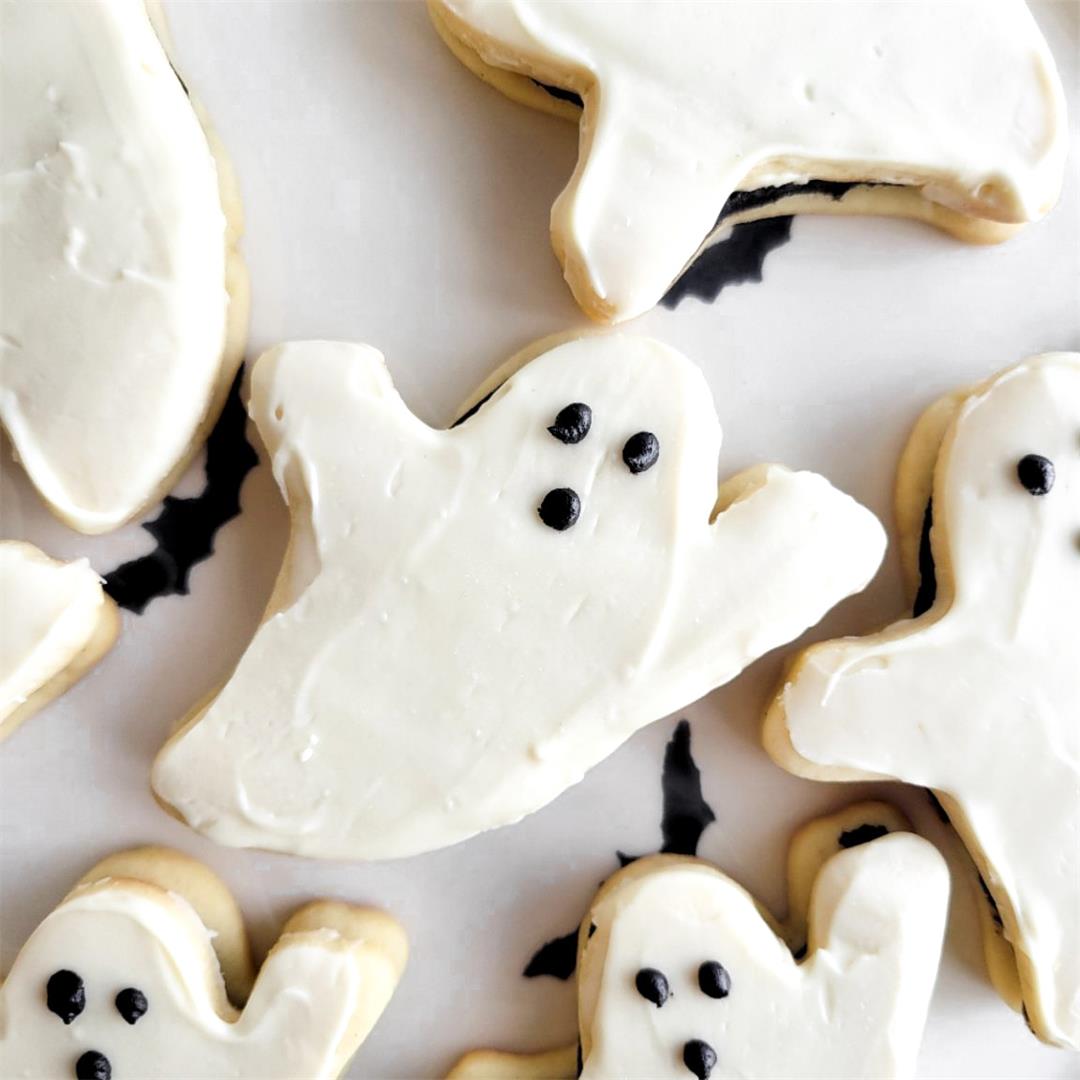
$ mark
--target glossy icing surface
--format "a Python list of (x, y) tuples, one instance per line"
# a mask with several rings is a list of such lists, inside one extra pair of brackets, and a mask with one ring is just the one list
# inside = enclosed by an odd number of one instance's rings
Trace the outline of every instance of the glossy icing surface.
[[(867, 639), (843, 639), (814, 647), (804, 655), (767, 720), (767, 733), (785, 724), (797, 769), (823, 776), (874, 773), (929, 787), (947, 796), (951, 816), (972, 849), (1005, 920), (1005, 933), (1016, 950), (1025, 1005), (1036, 1030), (1049, 1041), (1080, 1049), (1080, 718), (1080, 644), (1076, 614), (1080, 607), (1080, 354), (1050, 354), (1023, 362), (979, 387), (959, 405), (942, 441), (934, 478), (932, 543), (939, 590), (935, 604), (922, 618), (902, 621)], [(1023, 464), (1033, 454), (1053, 463), (1053, 485), (1043, 492)]]
[(431, 0), (436, 18), (485, 64), (564, 84), (585, 99), (578, 167), (552, 211), (552, 237), (572, 290), (589, 313), (612, 320), (628, 319), (654, 306), (690, 262), (733, 191), (821, 179), (918, 185), (926, 199), (975, 217), (1013, 224), (1037, 219), (1053, 205), (1061, 184), (1067, 144), (1063, 93), (1051, 54), (1023, 0), (921, 0), (913, 2), (827, 0), (811, 4), (753, 0), (612, 4), (581, 0)]
[(226, 226), (214, 158), (195, 112), (151, 25), (142, 0), (101, 0), (95, 3), (7, 0), (2, 6), (4, 123), (0, 151), (0, 418), (37, 489), (60, 517), (83, 532), (107, 532), (142, 509), (186, 455), (208, 410), (221, 369), (226, 337)]
[[(466, 422), (445, 432), (428, 428), (412, 415), (395, 392), (380, 354), (365, 346), (304, 342), (274, 349), (255, 366), (251, 407), (294, 515), (291, 547), (267, 617), (222, 693), (163, 749), (154, 767), (154, 790), (192, 825), (219, 842), (330, 857), (394, 858), (443, 846), (515, 820), (549, 802), (638, 729), (728, 681), (759, 655), (794, 637), (871, 577), (883, 555), (884, 535), (875, 518), (816, 475), (763, 467), (739, 478), (714, 522), (720, 430), (705, 379), (685, 357), (649, 339), (613, 336), (580, 339), (551, 349), (519, 370)], [(549, 430), (572, 403), (589, 405), (592, 420), (585, 438), (568, 443)], [(627, 464), (628, 445), (647, 432), (659, 443), (655, 463), (636, 474)], [(561, 511), (548, 526), (539, 511), (553, 494), (570, 490), (578, 502), (576, 515)]]
[[(0, 991), (0, 1073), (9, 1078), (74, 1078), (76, 1062), (89, 1051), (105, 1056), (115, 1080), (263, 1078), (330, 1077), (337, 1074), (337, 1054), (368, 977), (378, 981), (381, 972), (361, 972), (342, 939), (329, 930), (285, 935), (268, 957), (242, 1013), (229, 1004), (206, 929), (190, 906), (177, 895), (133, 881), (111, 879), (79, 888), (42, 922), (21, 951)], [(72, 972), (83, 983), (83, 1008), (68, 1022), (46, 1005), (46, 987), (57, 972)], [(138, 990), (148, 1008), (133, 1022), (122, 1014), (116, 998), (124, 990)]]
[[(592, 910), (594, 932), (584, 945), (580, 980), (580, 1020), (586, 1052), (582, 1076), (589, 1079), (709, 1076), (709, 1080), (788, 1080), (792, 1078), (891, 1078), (912, 1076), (939, 959), (948, 898), (948, 870), (933, 846), (912, 834), (895, 833), (832, 856), (817, 877), (811, 901), (808, 958), (798, 963), (746, 891), (709, 864), (688, 860), (661, 862), (615, 889)], [(659, 1006), (641, 993), (639, 972), (659, 973), (666, 991)], [(716, 1057), (711, 1069), (683, 1056), (694, 1043), (704, 1043)]]
[(100, 579), (84, 558), (66, 564), (51, 559), (28, 543), (0, 541), (0, 609), (3, 625), (0, 635), (0, 723), (33, 694), (61, 672), (85, 646), (97, 628), (105, 600)]

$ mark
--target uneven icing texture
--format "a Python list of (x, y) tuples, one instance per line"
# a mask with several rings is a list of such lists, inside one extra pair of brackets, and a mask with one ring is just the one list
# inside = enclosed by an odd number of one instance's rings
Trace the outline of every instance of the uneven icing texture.
[[(767, 725), (785, 724), (797, 757), (822, 776), (833, 770), (878, 774), (929, 787), (948, 796), (950, 815), (976, 854), (1018, 959), (1025, 1006), (1038, 1033), (1049, 1041), (1080, 1049), (1080, 636), (1080, 354), (1051, 354), (1021, 363), (978, 389), (958, 408), (941, 447), (934, 479), (932, 540), (938, 583), (937, 601), (922, 618), (897, 623), (875, 636), (830, 642), (810, 649), (779, 696)], [(1055, 482), (1046, 494), (1032, 493), (1022, 485), (1017, 466), (1029, 453), (1043, 456), (1054, 464)]]
[[(445, 432), (431, 429), (412, 416), (393, 388), (381, 355), (366, 346), (304, 342), (273, 349), (255, 366), (251, 408), (293, 512), (293, 541), (267, 618), (220, 695), (163, 749), (154, 767), (153, 786), (191, 825), (220, 842), (331, 857), (388, 858), (441, 847), (513, 821), (549, 802), (637, 730), (725, 683), (766, 650), (796, 637), (840, 599), (864, 586), (880, 562), (885, 538), (875, 518), (820, 477), (769, 466), (744, 479), (742, 497), (712, 523), (720, 433), (707, 384), (687, 358), (648, 339), (611, 336), (561, 344), (516, 372), (470, 420)], [(545, 525), (537, 511), (548, 492), (571, 488), (580, 500), (579, 518), (563, 531)], [(582, 441), (570, 445), (548, 432), (563, 408), (578, 402), (591, 407), (591, 426)], [(660, 445), (655, 464), (635, 475), (621, 457), (628, 438), (649, 431)]]
[(54, 561), (28, 543), (0, 541), (0, 616), (3, 624), (0, 633), (0, 723), (34, 693), (64, 670), (95, 634), (105, 601), (100, 579), (85, 559), (64, 563)]
[[(615, 889), (592, 910), (593, 933), (581, 960), (579, 1018), (586, 1051), (582, 1076), (588, 1080), (649, 1080), (658, 1076), (691, 1078), (713, 1052), (710, 1080), (891, 1079), (912, 1076), (938, 963), (947, 907), (949, 872), (933, 846), (911, 834), (896, 833), (831, 857), (816, 879), (810, 913), (810, 950), (800, 964), (762, 916), (752, 897), (713, 866), (688, 860), (663, 864)], [(663, 975), (670, 995), (660, 1008), (645, 998), (635, 984), (639, 973), (650, 969)]]
[[(390, 976), (374, 968), (362, 974), (342, 939), (329, 930), (285, 935), (267, 959), (242, 1014), (228, 1004), (207, 931), (191, 908), (178, 896), (134, 882), (109, 880), (79, 889), (44, 920), (24, 946), (0, 992), (0, 1073), (6, 1078), (74, 1078), (76, 1061), (89, 1050), (107, 1058), (114, 1080), (221, 1080), (230, 1077), (258, 1080), (332, 1077), (337, 1071), (336, 1054), (362, 993), (379, 993), (364, 984), (365, 977), (378, 983)], [(86, 1006), (67, 1024), (46, 1006), (46, 984), (57, 971), (70, 971), (83, 981)], [(121, 1013), (116, 1000), (121, 991), (134, 989), (145, 997), (146, 1011), (133, 1023)]]
[(582, 0), (431, 0), (437, 19), (485, 63), (549, 80), (559, 77), (584, 97), (579, 167), (552, 210), (552, 235), (571, 287), (588, 312), (619, 321), (653, 307), (692, 259), (735, 189), (777, 186), (814, 179), (917, 184), (927, 199), (974, 217), (1013, 223), (1037, 219), (1051, 207), (1060, 188), (1066, 152), (1065, 101), (1051, 55), (1023, 0), (916, 0), (824, 0), (814, 4), (748, 0), (611, 4)]
[(216, 168), (204, 133), (139, 0), (103, 0), (93, 3), (6, 0), (2, 7), (4, 121), (0, 143), (0, 418), (33, 482), (60, 517), (82, 531), (96, 533), (113, 528), (140, 510), (187, 452), (207, 411), (222, 362), (228, 301), (225, 285), (226, 222), (220, 201)]

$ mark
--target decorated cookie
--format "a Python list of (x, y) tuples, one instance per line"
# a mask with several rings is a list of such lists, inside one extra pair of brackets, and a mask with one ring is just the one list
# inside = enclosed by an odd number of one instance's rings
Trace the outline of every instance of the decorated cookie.
[(11, 0), (2, 6), (4, 120), (0, 140), (0, 295), (0, 417), (30, 478), (57, 516), (87, 534), (109, 531), (157, 500), (178, 476), (216, 417), (242, 353), (247, 306), (245, 273), (235, 249), (240, 218), (229, 169), (162, 46), (142, 0), (96, 0), (92, 3)]
[(863, 639), (843, 639), (814, 646), (800, 656), (784, 680), (765, 722), (765, 745), (777, 761), (798, 774), (830, 779), (891, 777), (933, 788), (975, 860), (1006, 940), (1015, 952), (1008, 972), (1008, 949), (992, 935), (989, 956), (994, 981), (1010, 1000), (1017, 984), (1032, 1029), (1049, 1042), (1080, 1049), (1080, 664), (1080, 354), (1050, 354), (1025, 361), (968, 392), (944, 399), (919, 422), (901, 464), (898, 506), (910, 579), (914, 587), (921, 524), (929, 523), (916, 616)]
[(613, 4), (582, 0), (428, 0), (435, 26), (460, 60), (515, 100), (580, 120), (580, 156), (574, 176), (551, 210), (552, 242), (571, 289), (582, 308), (597, 320), (619, 321), (645, 312), (660, 300), (720, 225), (804, 211), (890, 214), (917, 217), (977, 243), (999, 240), (1052, 207), (1062, 182), (1067, 142), (1064, 96), (1052, 57), (1023, 0), (949, 0), (786, 3), (763, 0)]
[(74, 683), (112, 647), (119, 629), (119, 616), (115, 605), (103, 592), (101, 580), (84, 559), (67, 563), (57, 562), (26, 542), (0, 541), (0, 615), (3, 625), (0, 635), (0, 740), (12, 733), (20, 723)]
[[(912, 1077), (940, 954), (948, 897), (948, 873), (943, 859), (929, 843), (906, 831), (904, 818), (889, 805), (861, 804), (810, 824), (795, 837), (789, 859), (791, 915), (785, 927), (778, 926), (746, 891), (711, 864), (692, 858), (662, 855), (640, 859), (615, 875), (601, 888), (579, 933), (579, 987), (580, 1075), (591, 1080), (670, 1077), (758, 1080)], [(573, 1048), (541, 1055), (517, 1055), (487, 1051), (467, 1055), (451, 1073), (453, 1080), (499, 1080), (578, 1076)]]
[(393, 919), (379, 912), (327, 901), (309, 903), (290, 918), (255, 978), (241, 916), (223, 884), (200, 863), (167, 849), (149, 848), (117, 854), (93, 868), (25, 943), (0, 991), (0, 1076), (76, 1080), (270, 1078), (315, 1080), (337, 1076), (366, 1037), (392, 995), (404, 966), (407, 948), (403, 931)]
[(547, 804), (638, 729), (726, 683), (759, 655), (795, 637), (872, 576), (883, 553), (884, 533), (874, 517), (819, 476), (762, 465), (716, 490), (720, 432), (707, 383), (687, 358), (649, 339), (609, 335), (532, 348), (493, 381), (496, 388), (449, 431), (433, 430), (413, 416), (395, 391), (381, 355), (367, 346), (315, 342), (284, 345), (261, 357), (254, 370), (251, 409), (292, 512), (292, 539), (265, 621), (221, 693), (187, 720), (154, 763), (153, 788), (183, 819), (218, 842), (335, 858), (392, 858), (442, 847), (519, 818)]

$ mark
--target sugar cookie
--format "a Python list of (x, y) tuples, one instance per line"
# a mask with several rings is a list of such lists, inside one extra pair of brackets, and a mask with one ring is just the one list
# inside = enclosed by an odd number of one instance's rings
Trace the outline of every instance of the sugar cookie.
[(69, 687), (99, 661), (115, 642), (120, 623), (118, 609), (103, 591), (101, 580), (84, 559), (63, 563), (52, 559), (28, 543), (3, 540), (0, 544), (0, 611), (3, 617), (3, 630), (0, 634), (0, 740), (8, 736), (23, 721)]
[(1050, 51), (1023, 0), (947, 0), (780, 3), (767, 0), (685, 3), (644, 0), (626, 5), (580, 0), (428, 0), (439, 34), (471, 69), (516, 100), (581, 121), (579, 160), (574, 175), (551, 211), (552, 242), (574, 296), (588, 315), (604, 321), (628, 320), (657, 304), (719, 226), (797, 212), (873, 213), (916, 217), (975, 242), (994, 242), (1049, 211), (1061, 189), (1067, 146), (1064, 94)]
[(676, 351), (643, 337), (596, 336), (524, 351), (526, 362), (451, 430), (432, 430), (412, 415), (394, 390), (381, 354), (366, 346), (301, 342), (270, 350), (254, 369), (251, 409), (292, 512), (292, 539), (266, 618), (226, 686), (169, 741), (154, 764), (154, 791), (185, 820), (218, 842), (334, 858), (392, 858), (440, 848), (517, 819), (547, 804), (638, 729), (728, 682), (756, 657), (797, 636), (839, 600), (865, 586), (883, 556), (884, 534), (875, 517), (816, 475), (763, 465), (716, 489), (720, 432), (709, 390), (701, 372)]
[(23, 947), (0, 991), (0, 1073), (6, 1076), (108, 1080), (127, 1077), (218, 1080), (225, 1076), (257, 1080), (336, 1077), (363, 1041), (392, 996), (404, 966), (407, 948), (403, 931), (388, 915), (342, 903), (316, 901), (294, 913), (254, 979), (240, 912), (222, 884), (202, 863), (160, 847), (120, 853), (98, 865), (39, 926)]
[(228, 164), (175, 71), (141, 0), (100, 0), (90, 3), (14, 0), (2, 8), (4, 121), (0, 143), (0, 295), (0, 420), (30, 478), (55, 514), (86, 534), (112, 530), (160, 498), (178, 477), (218, 414), (243, 350), (247, 309), (246, 273), (235, 249), (240, 229), (239, 205)]
[(892, 1078), (912, 1076), (940, 956), (948, 900), (948, 873), (943, 859), (929, 843), (905, 831), (905, 819), (890, 806), (868, 802), (811, 823), (794, 838), (789, 857), (790, 917), (785, 927), (774, 922), (749, 894), (714, 866), (694, 858), (663, 855), (645, 857), (617, 873), (601, 888), (579, 933), (579, 986), (580, 1074), (571, 1063), (571, 1050), (523, 1056), (487, 1051), (467, 1055), (451, 1073), (452, 1080), (506, 1080), (523, 1077), (643, 1078), (694, 1076), (702, 1080), (787, 1080), (791, 1078)]
[[(914, 594), (923, 514), (932, 519), (919, 617), (895, 623), (878, 634), (823, 643), (800, 655), (780, 688), (765, 721), (765, 746), (779, 763), (798, 774), (829, 779), (892, 777), (933, 789), (978, 865), (1012, 950), (1023, 1003), (1034, 1031), (1045, 1041), (1080, 1049), (1080, 663), (1080, 354), (1057, 353), (1029, 359), (965, 393), (951, 395), (930, 409), (916, 428), (901, 464), (898, 501), (909, 587)], [(991, 931), (988, 956), (995, 983), (1009, 1000), (1017, 980), (1006, 975), (1007, 953)]]

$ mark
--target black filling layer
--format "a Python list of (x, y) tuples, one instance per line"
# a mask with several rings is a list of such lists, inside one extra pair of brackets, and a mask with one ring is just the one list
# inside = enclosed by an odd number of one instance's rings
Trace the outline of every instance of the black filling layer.
[[(661, 853), (696, 856), (702, 833), (717, 817), (703, 796), (700, 771), (693, 758), (691, 750), (691, 731), (689, 722), (683, 719), (678, 724), (665, 749), (661, 782), (663, 805), (661, 825), (662, 842)], [(525, 977), (531, 978), (544, 975), (567, 981), (576, 969), (578, 931), (575, 930), (545, 943), (531, 958), (523, 973)], [(639, 857), (616, 852), (620, 865), (624, 867)], [(592, 927), (588, 936), (596, 929)]]
[(157, 541), (154, 550), (146, 555), (124, 563), (105, 575), (105, 589), (118, 605), (139, 614), (156, 598), (174, 594), (188, 594), (188, 577), (194, 566), (212, 555), (217, 531), (240, 512), (240, 489), (247, 474), (259, 461), (246, 435), (247, 414), (239, 394), (243, 372), (242, 368), (236, 375), (220, 417), (207, 439), (204, 490), (194, 498), (165, 497), (160, 514), (142, 526)]

